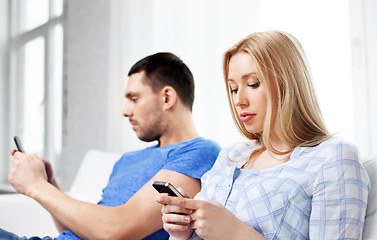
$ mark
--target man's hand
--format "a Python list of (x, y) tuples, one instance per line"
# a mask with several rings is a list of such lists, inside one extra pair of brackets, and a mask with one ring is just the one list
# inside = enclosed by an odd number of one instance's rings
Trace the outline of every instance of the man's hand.
[[(46, 171), (45, 163), (43, 159), (39, 158), (36, 154), (25, 154), (17, 151), (11, 153), (14, 157), (12, 160), (13, 166), (10, 167), (8, 171), (9, 173), (8, 180), (10, 184), (14, 187), (17, 192), (33, 197), (33, 194), (36, 190), (38, 185), (42, 182), (46, 182), (48, 178)], [(52, 177), (52, 169), (50, 169), (50, 177)]]

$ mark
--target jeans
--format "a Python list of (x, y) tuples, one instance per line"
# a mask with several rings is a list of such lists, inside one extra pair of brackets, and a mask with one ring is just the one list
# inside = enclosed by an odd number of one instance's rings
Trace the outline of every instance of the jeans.
[(10, 232), (4, 230), (0, 228), (0, 240), (52, 240), (52, 238), (47, 236), (42, 238), (38, 237), (32, 237), (28, 239), (28, 238), (24, 236), (22, 237), (17, 236), (17, 235)]

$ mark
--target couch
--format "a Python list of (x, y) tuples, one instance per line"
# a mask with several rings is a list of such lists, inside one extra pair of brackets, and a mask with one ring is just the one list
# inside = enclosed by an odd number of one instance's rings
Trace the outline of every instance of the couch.
[[(21, 236), (56, 236), (58, 233), (55, 227), (52, 219), (48, 212), (32, 199), (20, 194), (15, 193), (13, 194), (0, 194), (0, 227), (7, 230), (15, 233)], [(102, 191), (107, 182), (114, 164), (120, 157), (120, 155), (96, 150), (89, 150), (85, 156), (75, 179), (70, 189), (67, 194), (77, 199), (90, 202), (95, 203), (100, 199)], [(363, 162), (364, 166), (368, 172), (372, 185), (372, 190), (369, 199), (363, 237), (364, 240), (377, 240), (377, 157)]]

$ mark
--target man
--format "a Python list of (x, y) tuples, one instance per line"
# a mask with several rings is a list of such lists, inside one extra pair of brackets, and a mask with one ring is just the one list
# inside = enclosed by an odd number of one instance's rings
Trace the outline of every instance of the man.
[[(17, 191), (33, 198), (52, 214), (60, 234), (56, 239), (168, 239), (168, 234), (162, 230), (161, 207), (154, 199), (157, 193), (151, 186), (155, 180), (171, 182), (176, 187), (183, 186), (192, 197), (200, 190), (200, 178), (213, 164), (220, 150), (219, 146), (214, 142), (200, 137), (194, 125), (192, 118), (192, 106), (194, 99), (194, 83), (192, 74), (185, 64), (177, 57), (170, 53), (158, 53), (140, 60), (130, 69), (128, 82), (125, 92), (126, 104), (122, 115), (128, 118), (139, 139), (150, 142), (157, 139), (158, 145), (141, 150), (124, 154), (115, 165), (108, 184), (103, 191), (102, 198), (97, 205), (74, 200), (66, 195), (58, 189), (49, 166), (38, 156), (25, 154), (18, 152), (14, 153), (13, 165), (9, 170), (10, 174), (8, 180)], [(0, 230), (0, 239), (19, 239), (15, 234)]]

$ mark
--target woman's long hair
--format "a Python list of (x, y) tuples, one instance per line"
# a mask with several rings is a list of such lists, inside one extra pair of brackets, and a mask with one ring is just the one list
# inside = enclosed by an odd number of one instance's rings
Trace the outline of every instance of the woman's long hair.
[[(291, 34), (281, 31), (267, 31), (251, 34), (242, 40), (225, 52), (223, 66), (224, 75), (228, 98), (233, 118), (236, 125), (243, 136), (251, 140), (256, 140), (261, 150), (267, 148), (272, 152), (278, 154), (285, 154), (291, 151), (298, 146), (314, 146), (331, 137), (323, 121), (322, 115), (316, 98), (312, 83), (310, 70), (302, 47), (296, 38)], [(249, 133), (241, 122), (231, 95), (231, 91), (228, 82), (229, 64), (231, 57), (240, 52), (244, 52), (250, 54), (257, 67), (257, 73), (259, 81), (265, 86), (268, 103), (263, 133)], [(278, 151), (271, 143), (270, 135), (272, 131), (276, 134), (279, 139), (289, 144), (290, 149), (284, 152)]]

